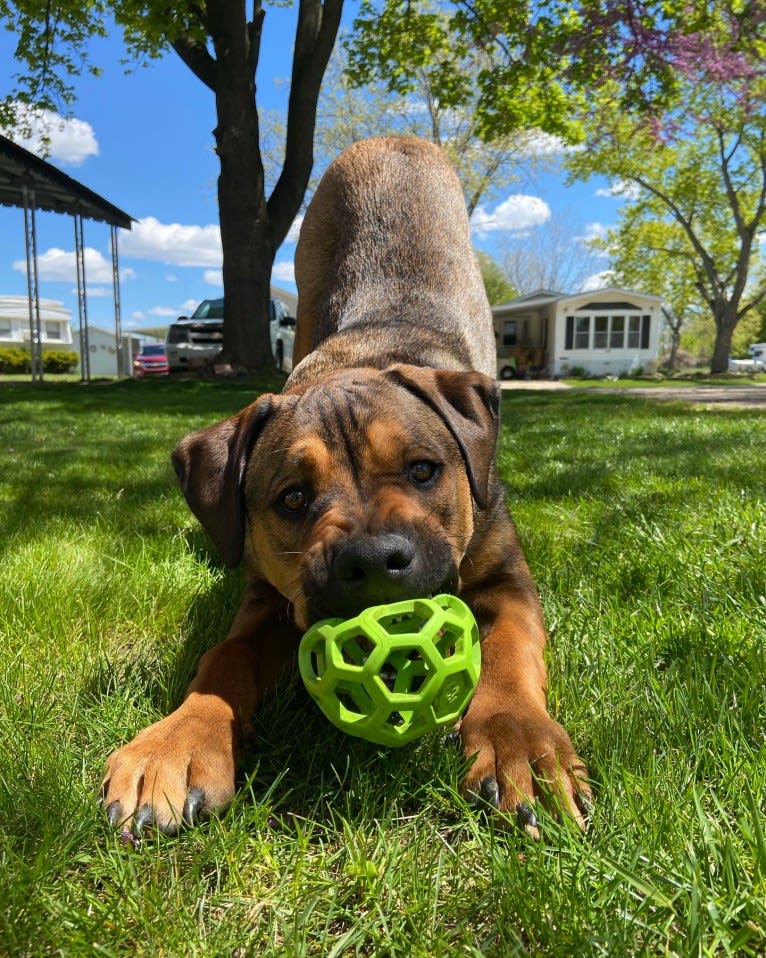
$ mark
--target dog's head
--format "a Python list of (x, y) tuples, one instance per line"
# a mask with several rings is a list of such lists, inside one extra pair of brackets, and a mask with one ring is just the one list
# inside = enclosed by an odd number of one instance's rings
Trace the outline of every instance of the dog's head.
[(173, 453), (173, 461), (191, 509), (209, 532), (227, 565), (238, 565), (244, 552), (251, 573), (267, 580), (293, 603), (296, 625), (305, 629), (312, 621), (329, 616), (347, 617), (370, 605), (457, 589), (459, 567), (473, 532), (474, 506), (484, 507), (488, 497), (497, 431), (498, 394), (495, 382), (479, 373), (457, 372), (400, 365), (384, 370), (354, 369), (338, 372), (312, 385), (277, 395), (265, 395), (234, 417), (185, 437)]

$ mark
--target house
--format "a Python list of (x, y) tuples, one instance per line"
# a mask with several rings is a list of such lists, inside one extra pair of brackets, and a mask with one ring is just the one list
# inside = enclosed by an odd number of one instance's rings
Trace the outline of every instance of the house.
[[(25, 296), (9, 296), (0, 296), (0, 346), (30, 349), (30, 336), (29, 299)], [(73, 350), (73, 341), (71, 323), (71, 313), (57, 300), (39, 299), (41, 342), (44, 350), (58, 349), (65, 350)]]
[[(114, 330), (109, 330), (88, 324), (87, 330), (88, 336), (89, 362), (90, 377), (118, 377), (118, 366), (117, 343)], [(124, 334), (122, 338), (123, 360), (123, 375), (130, 375), (132, 370), (134, 357), (141, 349), (141, 339), (134, 335)], [(79, 337), (73, 348), (80, 353)]]
[(611, 287), (570, 294), (541, 289), (492, 308), (498, 359), (498, 375), (505, 379), (529, 371), (551, 377), (559, 377), (576, 370), (595, 376), (618, 375), (646, 366), (658, 358), (662, 320), (660, 297), (626, 289)]

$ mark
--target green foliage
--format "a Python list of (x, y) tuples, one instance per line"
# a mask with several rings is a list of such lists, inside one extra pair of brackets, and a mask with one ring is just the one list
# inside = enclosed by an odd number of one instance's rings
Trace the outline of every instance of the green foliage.
[(15, 126), (20, 120), (14, 101), (59, 112), (74, 100), (73, 83), (85, 70), (97, 76), (99, 67), (86, 61), (82, 53), (93, 36), (106, 36), (109, 5), (100, 0), (90, 0), (86, 3), (71, 3), (57, 4), (53, 15), (50, 3), (34, 0), (17, 3), (0, 0), (0, 22), (16, 39), (14, 58), (18, 71), (14, 76), (16, 89), (0, 100), (0, 124)]
[(476, 252), (487, 296), (491, 305), (505, 303), (517, 297), (518, 293), (504, 272), (502, 266), (495, 261), (490, 255), (483, 251)]
[[(77, 352), (69, 350), (43, 350), (43, 371), (49, 373), (64, 373), (69, 372), (75, 368), (79, 362), (79, 356)], [(0, 347), (0, 373), (25, 373), (30, 371), (30, 354), (28, 350), (18, 347)]]
[(764, 798), (766, 791), (764, 664), (766, 660), (766, 504), (762, 495), (766, 440), (761, 412), (717, 411), (604, 395), (518, 391), (503, 396), (498, 464), (550, 625), (550, 705), (590, 766), (597, 794), (589, 833), (583, 838), (539, 809), (544, 838), (539, 844), (467, 807), (458, 794), (462, 758), (437, 735), (393, 754), (332, 730), (297, 684), (288, 684), (263, 707), (243, 761), (238, 795), (228, 812), (172, 840), (149, 834), (137, 848), (107, 827), (96, 794), (108, 752), (179, 702), (200, 653), (226, 632), (244, 586), (240, 574), (223, 571), (179, 493), (167, 453), (182, 434), (236, 412), (261, 391), (279, 388), (278, 376), (251, 382), (2, 385), (0, 500), (0, 863), (0, 950), (9, 955), (124, 956), (385, 956), (389, 958), (516, 956), (623, 958), (640, 955), (758, 956), (766, 953)]
[(18, 347), (0, 347), (0, 373), (20, 373), (29, 372), (30, 368), (30, 355), (28, 351)]
[(575, 143), (580, 136), (576, 115), (572, 108), (578, 93), (563, 88), (560, 71), (549, 56), (550, 39), (531, 32), (527, 5), (483, 0), (470, 6), (431, 1), (402, 3), (397, 0), (363, 0), (348, 45), (350, 55), (349, 78), (359, 86), (381, 79), (395, 93), (406, 95), (416, 89), (418, 73), (427, 70), (435, 99), (445, 108), (463, 108), (472, 102), (478, 131), (486, 141), (522, 130), (544, 130)]
[(47, 350), (43, 352), (43, 364), (44, 372), (55, 373), (64, 373), (72, 371), (79, 364), (79, 356), (77, 352), (69, 350)]

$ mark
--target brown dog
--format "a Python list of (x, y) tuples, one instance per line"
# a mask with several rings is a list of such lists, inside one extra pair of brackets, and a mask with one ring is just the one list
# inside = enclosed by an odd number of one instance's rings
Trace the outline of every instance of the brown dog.
[(262, 696), (294, 658), (302, 630), (321, 617), (352, 615), (369, 605), (445, 591), (457, 591), (472, 608), (483, 636), (481, 680), (459, 730), (466, 756), (473, 761), (464, 788), (502, 811), (514, 811), (531, 832), (537, 829), (530, 803), (537, 795), (552, 796), (581, 824), (589, 793), (584, 769), (563, 729), (547, 715), (544, 652), (546, 637), (540, 604), (494, 471), (499, 396), (495, 380), (495, 346), (491, 315), (471, 245), (464, 199), (454, 172), (438, 148), (415, 138), (382, 138), (360, 142), (344, 152), (325, 175), (304, 220), (296, 260), (299, 302), (294, 371), (281, 395), (264, 395), (236, 416), (183, 438), (172, 456), (187, 500), (230, 567), (246, 559), (248, 588), (227, 639), (205, 654), (182, 706), (109, 757), (103, 794), (111, 822), (154, 823), (167, 832), (232, 799), (239, 742)]

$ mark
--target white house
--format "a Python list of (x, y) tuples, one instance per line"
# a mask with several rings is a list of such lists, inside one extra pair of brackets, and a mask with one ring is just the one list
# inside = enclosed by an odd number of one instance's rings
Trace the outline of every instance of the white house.
[(582, 370), (591, 376), (621, 375), (658, 359), (662, 318), (660, 297), (622, 288), (604, 288), (572, 294), (568, 294), (542, 289), (492, 308), (498, 356), (498, 374), (503, 378), (511, 378), (516, 372), (533, 371), (552, 377), (562, 376), (573, 370)]
[[(0, 296), (0, 346), (9, 347), (30, 348), (29, 300), (26, 296)], [(40, 299), (41, 342), (44, 349), (54, 349), (71, 350), (73, 341), (71, 323), (71, 313), (59, 301)]]

